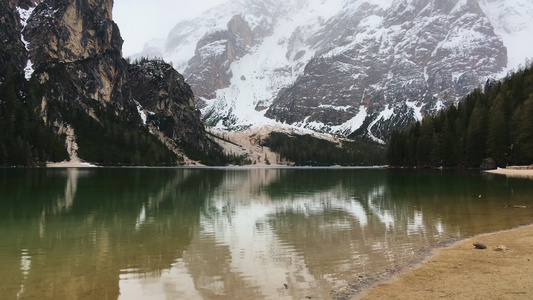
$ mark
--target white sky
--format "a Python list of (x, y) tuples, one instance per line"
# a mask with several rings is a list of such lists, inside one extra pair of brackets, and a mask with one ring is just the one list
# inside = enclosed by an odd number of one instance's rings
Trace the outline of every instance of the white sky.
[(166, 38), (170, 30), (181, 20), (197, 16), (198, 14), (207, 9), (229, 0), (149, 0), (114, 0), (113, 19), (118, 24), (123, 40), (124, 38), (123, 53), (125, 57), (142, 51), (145, 42), (155, 38)]

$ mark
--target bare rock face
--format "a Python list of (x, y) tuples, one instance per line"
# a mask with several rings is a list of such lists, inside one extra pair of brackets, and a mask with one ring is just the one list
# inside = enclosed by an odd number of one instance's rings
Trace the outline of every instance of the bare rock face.
[[(507, 63), (507, 52), (502, 40), (495, 35), (493, 27), (485, 17), (476, 0), (470, 1), (460, 7), (456, 1), (440, 1), (419, 0), (410, 2), (398, 1), (385, 11), (370, 5), (363, 12), (351, 18), (342, 14), (337, 16), (316, 39), (327, 45), (347, 45), (339, 49), (326, 49), (309, 62), (304, 73), (293, 85), (279, 93), (266, 115), (282, 122), (303, 124), (312, 122), (323, 123), (324, 127), (339, 125), (349, 121), (363, 106), (369, 114), (378, 113), (391, 108), (396, 116), (404, 109), (407, 102), (420, 109), (422, 114), (434, 113), (439, 107), (450, 105), (478, 86), (484, 79), (503, 70)], [(377, 137), (385, 138), (381, 133), (387, 125), (371, 128)]]
[(157, 128), (167, 136), (178, 143), (185, 143), (194, 147), (199, 151), (203, 151), (211, 146), (211, 142), (206, 137), (205, 127), (200, 119), (200, 113), (196, 110), (194, 100), (194, 95), (190, 87), (184, 80), (183, 76), (176, 71), (168, 64), (162, 61), (143, 61), (129, 66), (128, 71), (128, 76), (132, 93), (141, 106), (146, 112), (147, 122), (151, 124)]
[(184, 71), (188, 81), (195, 87), (194, 92), (196, 96), (209, 99), (215, 98), (215, 94), (216, 90), (225, 88), (229, 86), (232, 76), (230, 65), (245, 54), (248, 47), (252, 46), (254, 42), (254, 34), (246, 21), (240, 16), (236, 14), (230, 21), (227, 26), (227, 30), (216, 31), (205, 36), (197, 43), (195, 55), (189, 62), (189, 67)]
[(27, 54), (20, 37), (21, 26), (19, 17), (15, 9), (16, 1), (0, 1), (0, 85), (3, 83), (8, 72), (19, 71), (24, 68), (27, 58)]
[(62, 63), (71, 63), (101, 55), (107, 52), (121, 52), (122, 42), (118, 27), (112, 20), (112, 14), (113, 0), (90, 0), (86, 1), (76, 0), (52, 0), (44, 2), (34, 10), (23, 33), (30, 44), (29, 48), (31, 59), (37, 68)]
[(35, 7), (42, 2), (39, 0), (9, 0), (13, 3), (16, 3), (16, 7), (17, 6), (25, 10)]
[[(111, 19), (113, 0), (105, 0), (75, 1), (71, 0), (48, 0), (37, 6), (28, 21), (28, 25), (24, 29), (23, 34), (29, 45), (30, 59), (42, 83), (49, 83), (56, 92), (56, 99), (68, 101), (74, 101), (85, 98), (93, 99), (105, 105), (110, 105), (118, 111), (126, 110), (126, 115), (133, 117), (135, 113), (135, 105), (128, 103), (130, 95), (127, 85), (127, 64), (121, 57), (122, 40), (117, 26)], [(72, 85), (66, 84), (66, 80)]]

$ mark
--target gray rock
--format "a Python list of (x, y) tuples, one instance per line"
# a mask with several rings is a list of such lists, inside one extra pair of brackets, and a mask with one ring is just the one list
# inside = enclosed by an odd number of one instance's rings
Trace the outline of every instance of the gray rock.
[(496, 161), (492, 158), (487, 158), (483, 160), (480, 166), (481, 169), (484, 170), (490, 170), (497, 169), (497, 166)]
[(207, 149), (217, 147), (207, 137), (205, 128), (200, 119), (200, 113), (195, 109), (194, 95), (190, 87), (184, 80), (183, 76), (176, 71), (172, 66), (162, 61), (142, 61), (136, 64), (130, 65), (128, 69), (128, 78), (132, 93), (135, 98), (147, 112), (148, 118), (148, 123), (153, 125), (175, 142), (179, 144), (185, 143), (199, 151), (203, 151)]

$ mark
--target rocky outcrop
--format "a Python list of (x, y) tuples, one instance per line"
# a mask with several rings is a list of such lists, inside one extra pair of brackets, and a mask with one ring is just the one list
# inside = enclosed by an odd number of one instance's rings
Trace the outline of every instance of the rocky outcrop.
[(128, 118), (132, 118), (135, 114), (135, 106), (130, 103), (130, 95), (127, 83), (127, 63), (121, 57), (122, 40), (117, 26), (111, 19), (113, 1), (107, 0), (76, 1), (68, 0), (50, 0), (42, 3), (36, 7), (28, 21), (27, 25), (24, 29), (23, 34), (28, 43), (30, 58), (41, 82), (49, 84), (53, 92), (50, 96), (57, 100), (83, 102), (82, 99), (92, 99), (121, 112), (125, 110)]
[(194, 100), (194, 95), (190, 87), (184, 80), (183, 76), (176, 71), (168, 64), (162, 61), (153, 60), (151, 61), (143, 61), (130, 65), (128, 69), (128, 76), (132, 94), (141, 106), (139, 108), (146, 117), (146, 122), (176, 142), (178, 147), (181, 144), (187, 144), (195, 148), (199, 151), (204, 151), (213, 146), (211, 141), (206, 138), (206, 133), (205, 128), (200, 119), (200, 113), (196, 110)]
[(28, 21), (23, 33), (29, 43), (29, 49), (32, 62), (37, 68), (51, 66), (64, 63), (71, 63), (99, 56), (109, 52), (121, 52), (123, 42), (118, 27), (112, 20), (112, 13), (113, 1), (107, 0), (90, 0), (86, 1), (74, 0), (50, 0), (38, 5)]
[[(29, 79), (32, 86), (40, 86), (34, 92), (40, 102), (38, 108), (46, 125), (53, 127), (59, 135), (68, 129), (77, 135), (80, 148), (79, 154), (96, 158), (100, 163), (127, 164), (141, 163), (156, 164), (160, 162), (167, 164), (172, 161), (164, 144), (170, 147), (186, 148), (184, 152), (202, 158), (209, 152), (221, 156), (222, 151), (210, 141), (194, 104), (194, 97), (190, 88), (184, 81), (183, 77), (169, 65), (160, 61), (146, 61), (131, 66), (122, 56), (122, 40), (118, 27), (112, 20), (113, 0), (48, 0), (41, 3), (32, 11), (26, 24), (22, 27), (14, 7), (32, 6), (35, 1), (19, 0), (10, 2), (8, 7), (5, 1), (0, 3), (4, 18), (2, 34), (6, 43), (2, 44), (2, 49), (10, 63), (20, 72), (29, 59), (35, 71)], [(149, 115), (149, 123), (144, 120), (145, 112)], [(108, 151), (121, 151), (113, 156)], [(150, 137), (149, 128), (156, 130)], [(144, 160), (143, 155), (154, 156)], [(155, 136), (162, 141), (158, 145)], [(126, 149), (130, 144), (133, 149)]]
[(253, 45), (255, 40), (252, 30), (247, 22), (240, 15), (236, 15), (227, 23), (227, 30), (221, 30), (210, 33), (206, 35), (197, 43), (195, 55), (189, 62), (188, 66), (185, 70), (185, 74), (188, 82), (195, 87), (194, 92), (197, 97), (212, 99), (216, 97), (216, 90), (225, 88), (229, 86), (233, 75), (231, 71), (231, 64), (242, 56), (246, 54), (247, 49)]

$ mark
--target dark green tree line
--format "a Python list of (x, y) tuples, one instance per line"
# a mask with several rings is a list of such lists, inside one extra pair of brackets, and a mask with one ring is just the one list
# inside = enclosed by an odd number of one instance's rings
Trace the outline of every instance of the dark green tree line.
[(263, 146), (267, 146), (273, 151), (280, 154), (281, 159), (287, 160), (293, 162), (299, 166), (329, 166), (333, 165), (354, 166), (360, 166), (383, 165), (385, 162), (385, 151), (382, 146), (372, 142), (362, 141), (342, 141), (340, 146), (335, 143), (331, 142), (308, 135), (290, 135), (278, 132), (272, 132), (262, 143)]
[(0, 166), (34, 166), (43, 165), (50, 161), (62, 161), (68, 157), (64, 142), (64, 138), (55, 134), (52, 128), (46, 126), (39, 112), (40, 105), (39, 93), (40, 85), (36, 79), (27, 82), (22, 74), (7, 70), (5, 73), (5, 79), (0, 86)]
[(453, 105), (435, 115), (427, 116), (420, 122), (413, 123), (403, 132), (394, 132), (389, 141), (387, 149), (387, 160), (389, 164), (395, 166), (450, 167), (479, 167), (483, 159), (489, 157), (494, 158), (498, 166), (517, 164), (533, 164), (533, 67), (529, 66), (523, 70), (518, 71), (499, 81), (488, 81), (484, 89), (479, 88), (475, 90), (458, 103), (457, 106)]

